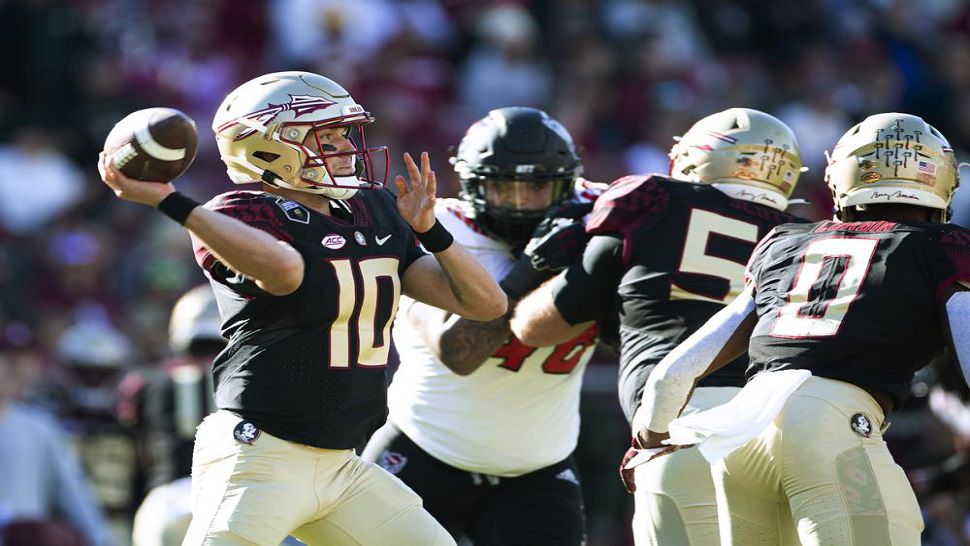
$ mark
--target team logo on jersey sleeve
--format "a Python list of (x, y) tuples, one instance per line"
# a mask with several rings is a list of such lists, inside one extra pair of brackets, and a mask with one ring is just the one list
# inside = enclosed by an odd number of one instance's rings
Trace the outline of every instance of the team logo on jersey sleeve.
[(850, 426), (855, 433), (863, 437), (870, 438), (873, 430), (871, 421), (865, 414), (857, 413), (852, 416), (850, 420)]
[(396, 475), (403, 469), (407, 462), (407, 457), (399, 453), (388, 451), (384, 451), (378, 461), (378, 465), (390, 473)]
[(237, 424), (233, 431), (233, 435), (235, 440), (240, 443), (251, 445), (257, 440), (261, 433), (261, 431), (250, 422), (246, 421), (242, 421)]
[(355, 241), (361, 246), (367, 246), (367, 242), (365, 236), (359, 231), (355, 231), (354, 234)]
[(327, 248), (335, 250), (343, 247), (346, 243), (346, 239), (342, 236), (335, 234), (331, 234), (326, 236), (321, 240), (321, 244)]

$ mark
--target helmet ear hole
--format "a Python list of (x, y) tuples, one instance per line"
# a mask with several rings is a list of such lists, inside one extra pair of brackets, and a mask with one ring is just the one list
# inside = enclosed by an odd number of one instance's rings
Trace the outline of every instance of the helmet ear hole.
[(280, 157), (281, 155), (263, 151), (257, 151), (252, 153), (252, 156), (261, 160), (265, 162), (270, 163), (274, 161)]

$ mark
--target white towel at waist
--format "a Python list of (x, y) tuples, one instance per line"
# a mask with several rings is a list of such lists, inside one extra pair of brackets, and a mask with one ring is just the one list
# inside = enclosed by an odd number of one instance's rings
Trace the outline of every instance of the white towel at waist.
[(696, 444), (702, 455), (712, 464), (717, 463), (733, 451), (758, 435), (767, 428), (782, 410), (787, 400), (798, 387), (812, 375), (808, 370), (784, 370), (759, 373), (729, 402), (704, 411), (680, 417), (671, 422), (669, 428), (670, 438), (663, 443), (673, 445), (691, 445)]

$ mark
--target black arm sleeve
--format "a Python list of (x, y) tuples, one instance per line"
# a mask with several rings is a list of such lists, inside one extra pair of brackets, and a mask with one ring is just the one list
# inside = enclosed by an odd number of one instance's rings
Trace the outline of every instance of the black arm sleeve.
[(577, 262), (552, 281), (552, 293), (555, 305), (563, 318), (571, 325), (597, 319), (610, 312), (616, 299), (616, 291), (622, 272), (623, 239), (617, 235), (597, 235), (590, 240), (584, 252), (582, 262)]

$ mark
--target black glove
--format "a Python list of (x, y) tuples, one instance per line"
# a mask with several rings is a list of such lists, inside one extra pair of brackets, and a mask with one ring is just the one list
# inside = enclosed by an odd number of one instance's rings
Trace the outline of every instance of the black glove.
[(550, 209), (533, 233), (532, 237), (510, 271), (499, 283), (505, 292), (514, 300), (519, 300), (581, 256), (586, 242), (585, 228), (580, 219), (592, 209), (592, 203), (567, 203)]
[(539, 271), (550, 270), (557, 272), (567, 267), (581, 256), (587, 240), (584, 224), (581, 219), (592, 210), (592, 203), (569, 203), (551, 208), (537, 227), (523, 253), (530, 256), (533, 267)]
[(511, 299), (516, 301), (520, 300), (525, 296), (534, 290), (544, 282), (554, 276), (556, 273), (550, 270), (540, 271), (534, 268), (532, 261), (532, 257), (523, 252), (516, 261), (511, 269), (499, 283), (500, 286)]

